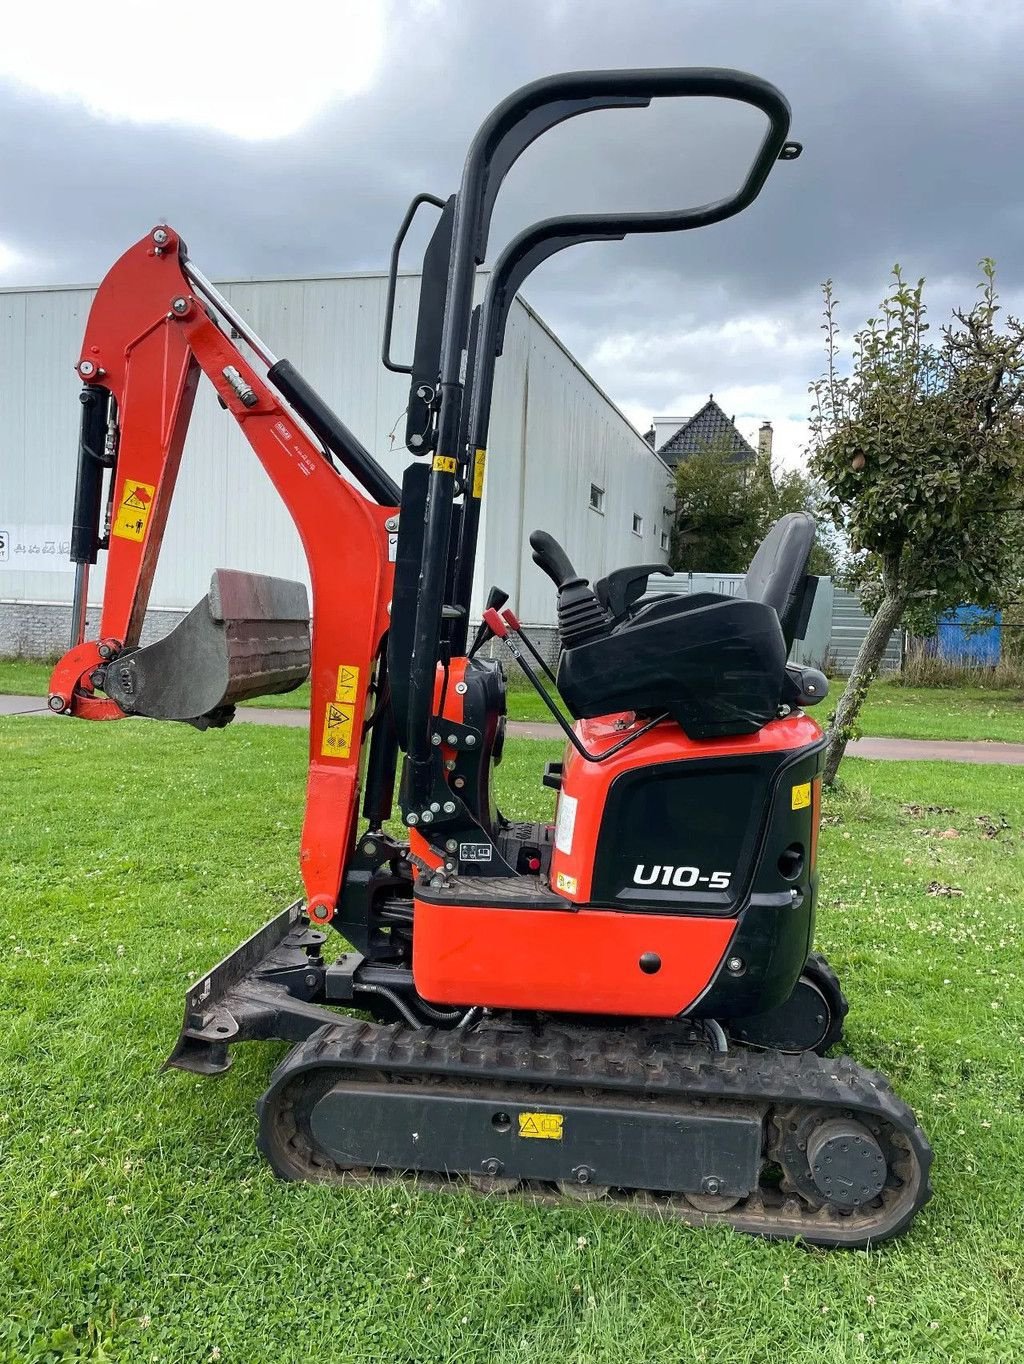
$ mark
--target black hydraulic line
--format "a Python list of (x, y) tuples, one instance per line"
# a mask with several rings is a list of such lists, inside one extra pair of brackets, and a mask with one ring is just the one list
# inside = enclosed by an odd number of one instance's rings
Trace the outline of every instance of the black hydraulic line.
[(419, 1029), (424, 1026), (423, 1022), (416, 1017), (396, 992), (384, 986), (363, 983), (356, 981), (353, 988), (356, 993), (373, 994), (386, 999), (406, 1021), (412, 1028)]
[(401, 496), (399, 487), (382, 466), (323, 400), (289, 360), (281, 359), (268, 369), (267, 377), (323, 444), (333, 452), (375, 502), (383, 506), (399, 506)]
[(388, 658), (386, 646), (382, 651), (378, 665), (377, 680), (379, 692), (368, 752), (362, 813), (369, 823), (369, 831), (379, 831), (391, 814), (394, 801), (395, 776), (398, 762), (398, 740), (395, 727), (388, 671)]
[[(462, 489), (462, 499), (458, 506), (458, 526), (453, 525), (450, 537), (446, 601), (459, 610), (459, 615), (451, 622), (447, 636), (455, 655), (465, 654), (468, 642), (470, 608), (483, 483), (485, 451), (477, 451), (469, 436), (472, 412), (470, 405), (462, 403), (458, 448), (460, 455), (459, 477)], [(475, 372), (480, 341), (481, 307), (477, 305), (472, 311), (467, 352), (466, 374), (471, 376)], [(470, 543), (473, 547), (473, 553), (467, 558), (462, 548)]]
[[(435, 670), (450, 549), (455, 478), (463, 453), (459, 445), (464, 387), (462, 366), (470, 324), (475, 267), (484, 260), (493, 203), (504, 175), (527, 146), (552, 127), (570, 117), (601, 108), (645, 107), (655, 98), (694, 96), (734, 99), (761, 109), (769, 119), (769, 129), (744, 184), (734, 195), (694, 211), (710, 223), (742, 210), (757, 196), (776, 158), (799, 149), (785, 141), (791, 116), (787, 101), (772, 84), (744, 73), (711, 68), (566, 73), (529, 84), (500, 103), (480, 127), (470, 147), (456, 204), (441, 352), (437, 452), (431, 470), (410, 673), (408, 725), (409, 806), (425, 803), (431, 792), (433, 769), (429, 730)], [(462, 591), (470, 569), (461, 568)]]

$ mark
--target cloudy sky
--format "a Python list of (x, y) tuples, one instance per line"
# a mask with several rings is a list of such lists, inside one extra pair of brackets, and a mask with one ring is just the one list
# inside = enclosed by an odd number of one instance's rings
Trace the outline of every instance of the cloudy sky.
[[(255, 0), (160, 7), (134, 0), (108, 0), (95, 11), (75, 0), (47, 0), (6, 12), (0, 67), (0, 285), (95, 282), (119, 253), (160, 219), (177, 226), (205, 273), (221, 279), (380, 268), (405, 204), (420, 188), (446, 194), (456, 186), (469, 137), (491, 106), (520, 83), (555, 71), (582, 67), (718, 65), (744, 68), (778, 83), (793, 107), (792, 135), (806, 145), (800, 161), (778, 165), (756, 205), (727, 224), (682, 236), (578, 248), (541, 268), (524, 293), (641, 429), (654, 414), (691, 414), (712, 391), (748, 434), (769, 417), (784, 461), (798, 462), (805, 432), (807, 385), (821, 367), (820, 282), (832, 276), (847, 324), (861, 323), (878, 299), (893, 261), (928, 278), (933, 319), (972, 297), (980, 256), (996, 257), (1006, 304), (1024, 303), (1024, 185), (1019, 168), (1024, 125), (1024, 6), (1017, 0), (501, 0)], [(492, 247), (530, 220), (564, 211), (675, 207), (716, 197), (738, 181), (762, 131), (756, 115), (695, 101), (573, 120), (530, 150), (509, 176), (495, 217)]]

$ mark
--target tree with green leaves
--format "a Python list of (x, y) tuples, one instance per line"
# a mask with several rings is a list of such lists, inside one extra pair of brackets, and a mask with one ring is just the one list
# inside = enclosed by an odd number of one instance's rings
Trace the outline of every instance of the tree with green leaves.
[[(769, 459), (760, 455), (751, 461), (736, 461), (729, 441), (714, 440), (679, 464), (674, 477), (676, 512), (671, 545), (671, 564), (675, 571), (737, 573), (745, 572), (760, 542), (777, 519), (792, 510), (815, 510), (821, 494), (813, 481), (797, 470), (773, 471)], [(827, 534), (816, 543), (810, 571), (827, 575), (835, 569), (835, 546)]]
[(831, 722), (825, 781), (832, 782), (893, 629), (913, 615), (917, 629), (960, 603), (994, 606), (1019, 583), (1024, 562), (1021, 503), (1024, 474), (1024, 324), (1009, 314), (1001, 319), (992, 260), (982, 260), (979, 296), (970, 310), (956, 310), (936, 341), (929, 340), (922, 280), (911, 286), (897, 265), (879, 311), (854, 336), (849, 363), (843, 364), (832, 281), (823, 285), (826, 373), (812, 385), (810, 469), (826, 490), (825, 508), (848, 542), (852, 556), (850, 574), (873, 618)]

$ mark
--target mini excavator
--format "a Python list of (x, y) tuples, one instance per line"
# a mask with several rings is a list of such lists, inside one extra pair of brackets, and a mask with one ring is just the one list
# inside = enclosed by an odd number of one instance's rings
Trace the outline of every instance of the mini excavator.
[[(779, 520), (752, 559), (742, 597), (658, 593), (649, 580), (663, 565), (626, 566), (591, 584), (546, 530), (530, 535), (533, 558), (555, 590), (560, 649), (553, 669), (496, 586), (474, 632), (470, 616), (494, 372), (511, 300), (529, 273), (555, 253), (580, 243), (708, 227), (749, 207), (777, 161), (796, 158), (787, 101), (769, 82), (726, 68), (570, 72), (528, 84), (497, 106), (473, 137), (457, 194), (415, 198), (392, 249), (382, 363), (410, 378), (405, 443), (412, 457), (399, 487), (287, 359), (278, 359), (192, 261), (179, 234), (162, 224), (122, 255), (98, 289), (78, 363), (83, 408), (71, 551), (76, 570), (72, 646), (51, 674), (50, 709), (94, 721), (146, 716), (205, 728), (227, 725), (238, 701), (311, 683), (309, 767), (300, 861), (305, 893), (187, 990), (181, 1033), (167, 1065), (206, 1076), (226, 1071), (234, 1044), (272, 1038), (292, 1044), (258, 1103), (260, 1148), (279, 1177), (340, 1183), (405, 1178), (545, 1201), (593, 1199), (689, 1223), (837, 1247), (864, 1247), (902, 1233), (929, 1196), (930, 1148), (913, 1114), (878, 1073), (826, 1052), (840, 1040), (847, 1004), (830, 965), (812, 950), (824, 736), (806, 710), (827, 694), (822, 674), (786, 661), (806, 626), (816, 580), (807, 573), (815, 523), (803, 512)], [(740, 102), (763, 114), (765, 131), (745, 180), (731, 196), (680, 211), (567, 216), (540, 221), (516, 236), (496, 259), (477, 307), (473, 293), (499, 185), (522, 151), (558, 123), (589, 113), (694, 97)], [(140, 645), (141, 629), (200, 374), (249, 442), (295, 522), (308, 563), (313, 613), (303, 584), (228, 569), (215, 572), (208, 595), (159, 643)], [(513, 823), (497, 809), (491, 783), (505, 739), (505, 656), (525, 672), (565, 732), (564, 758), (537, 774), (553, 800), (550, 821)], [(425, 204), (439, 214), (424, 256), (412, 363), (391, 356), (398, 259), (412, 219)], [(84, 637), (89, 567), (107, 554), (98, 638)]]

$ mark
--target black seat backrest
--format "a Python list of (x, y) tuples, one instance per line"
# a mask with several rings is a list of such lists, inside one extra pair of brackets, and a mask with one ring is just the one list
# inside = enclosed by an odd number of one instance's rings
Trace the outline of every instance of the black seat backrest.
[(777, 521), (759, 547), (746, 573), (745, 592), (747, 599), (769, 605), (777, 612), (787, 647), (792, 647), (807, 588), (807, 571), (815, 533), (815, 520), (809, 512), (792, 512)]

